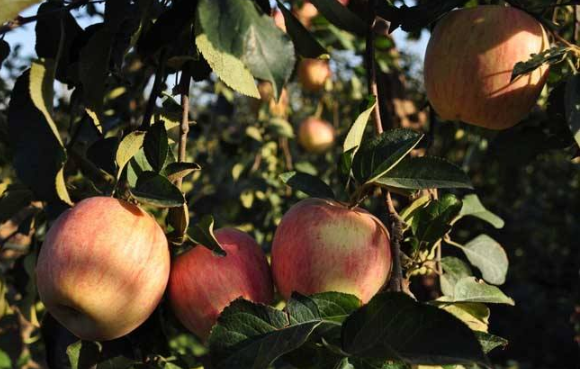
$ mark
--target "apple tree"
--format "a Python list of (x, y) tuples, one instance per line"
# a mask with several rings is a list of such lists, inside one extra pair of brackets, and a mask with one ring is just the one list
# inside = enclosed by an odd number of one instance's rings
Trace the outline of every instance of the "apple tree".
[[(506, 223), (477, 195), (488, 191), (500, 175), (547, 152), (559, 152), (561, 162), (578, 157), (580, 140), (579, 2), (442, 0), (413, 2), (378, 0), (77, 0), (73, 1), (3, 0), (0, 11), (0, 368), (360, 368), (492, 368), (489, 355), (506, 348), (508, 340), (490, 329), (491, 308), (527, 304), (502, 290), (508, 276), (508, 253), (497, 239)], [(403, 30), (412, 39), (431, 32), (424, 66), (397, 46), (391, 32)], [(23, 27), (34, 28), (34, 58), (27, 59), (7, 36)], [(510, 158), (489, 166), (482, 158), (490, 150)], [(580, 178), (576, 173), (569, 185), (577, 189)], [(36, 15), (18, 15), (33, 5)]]

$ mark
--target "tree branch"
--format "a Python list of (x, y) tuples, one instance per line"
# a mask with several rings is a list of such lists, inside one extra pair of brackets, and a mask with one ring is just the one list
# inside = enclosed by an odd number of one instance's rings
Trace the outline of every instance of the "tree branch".
[(392, 267), (393, 268), (391, 276), (389, 288), (393, 291), (399, 292), (403, 290), (403, 279), (400, 250), (400, 243), (403, 237), (402, 224), (402, 220), (398, 214), (393, 204), (390, 192), (386, 190), (386, 201), (389, 214), (389, 218), (391, 223), (391, 254), (393, 262)]
[(165, 74), (166, 54), (166, 49), (164, 49), (160, 52), (159, 59), (159, 64), (155, 76), (154, 82), (150, 96), (147, 104), (142, 123), (140, 129), (144, 131), (148, 129), (151, 123), (151, 119), (155, 106), (156, 100), (160, 94), (163, 80)]
[[(186, 148), (189, 129), (189, 112), (190, 108), (189, 99), (189, 92), (191, 76), (188, 66), (186, 66), (182, 73), (179, 85), (181, 96), (182, 114), (182, 118), (180, 126), (180, 133), (178, 147), (178, 162), (186, 162)], [(182, 178), (178, 178), (176, 182), (177, 187), (181, 189), (182, 185)]]
[(377, 99), (377, 103), (373, 112), (374, 119), (375, 131), (379, 134), (383, 133), (383, 129), (380, 112), (380, 105), (378, 102), (378, 91), (376, 77), (376, 68), (374, 46), (374, 29), (376, 18), (376, 12), (377, 0), (370, 0), (368, 6), (369, 6), (367, 22), (365, 57), (368, 86), (368, 94), (373, 96)]

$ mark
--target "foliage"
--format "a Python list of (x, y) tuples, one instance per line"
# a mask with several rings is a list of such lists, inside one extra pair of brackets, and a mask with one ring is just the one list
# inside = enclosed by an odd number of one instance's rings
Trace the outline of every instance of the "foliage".
[[(440, 367), (491, 367), (491, 362), (505, 363), (513, 344), (517, 361), (527, 340), (525, 328), (506, 329), (518, 311), (540, 310), (535, 320), (551, 321), (548, 304), (557, 305), (549, 296), (554, 286), (561, 301), (557, 329), (545, 324), (549, 337), (572, 333), (572, 324), (561, 326), (562, 314), (572, 315), (574, 274), (579, 267), (572, 246), (579, 238), (575, 216), (579, 205), (578, 143), (578, 46), (557, 43), (550, 50), (514, 67), (513, 76), (519, 78), (546, 62), (552, 65), (547, 88), (532, 114), (516, 127), (497, 134), (456, 123), (444, 122), (422, 110), (425, 96), (405, 54), (400, 54), (389, 33), (376, 27), (372, 35), (379, 81), (390, 81), (388, 94), (380, 85), (379, 98), (368, 96), (366, 41), (370, 11), (413, 36), (457, 6), (476, 6), (478, 1), (400, 2), (350, 1), (347, 7), (335, 0), (311, 0), (320, 13), (308, 24), (297, 15), (304, 1), (279, 1), (288, 35), (272, 22), (269, 1), (109, 0), (97, 3), (82, 0), (73, 2), (49, 1), (39, 6), (36, 20), (36, 57), (22, 70), (18, 47), (0, 39), (0, 198), (0, 327), (0, 367), (34, 367), (38, 362), (52, 367), (145, 368), (269, 368), (409, 368), (413, 365)], [(266, 306), (239, 299), (223, 310), (206, 346), (176, 321), (165, 300), (144, 325), (126, 337), (103, 343), (79, 341), (48, 314), (36, 294), (34, 267), (36, 255), (50, 225), (63, 211), (84, 198), (97, 195), (117, 196), (142, 205), (164, 225), (174, 256), (198, 243), (225, 257), (213, 227), (234, 226), (251, 234), (267, 251), (281, 217), (292, 204), (306, 196), (327, 197), (369, 209), (387, 223), (394, 238), (398, 228), (383, 203), (386, 191), (393, 193), (402, 235), (403, 292), (383, 291), (364, 306), (353, 296), (332, 292), (308, 296), (296, 294), (287, 302)], [(302, 119), (312, 115), (329, 120), (337, 130), (337, 144), (324, 154), (311, 154), (301, 148), (294, 133)], [(292, 73), (302, 58), (330, 58), (334, 76), (320, 93), (303, 92)], [(571, 8), (550, 6), (551, 1), (513, 1), (552, 27), (556, 23), (559, 38), (573, 40), (575, 29)], [(0, 22), (12, 20), (33, 1), (8, 1), (0, 11)], [(567, 364), (570, 342), (542, 360), (546, 367)], [(385, 132), (372, 132), (373, 111), (380, 106)], [(291, 101), (283, 114), (272, 108), (286, 93)], [(270, 84), (273, 99), (262, 96), (256, 81)], [(93, 14), (93, 24), (82, 24), (80, 14)], [(13, 21), (0, 28), (2, 34), (19, 25)], [(179, 150), (187, 138), (185, 156)]]

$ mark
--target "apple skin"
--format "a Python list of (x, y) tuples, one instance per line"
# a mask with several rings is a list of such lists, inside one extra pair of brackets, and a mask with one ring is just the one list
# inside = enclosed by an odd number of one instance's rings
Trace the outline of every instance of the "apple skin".
[(273, 16), (274, 22), (276, 26), (286, 33), (287, 31), (283, 14), (281, 10), (277, 9), (278, 10), (275, 10), (272, 16)]
[(317, 92), (324, 88), (326, 81), (331, 77), (332, 73), (327, 60), (315, 59), (303, 59), (298, 65), (297, 75), (300, 83), (305, 91), (312, 92)]
[(287, 300), (294, 291), (307, 295), (323, 292), (333, 291), (354, 294), (365, 304), (377, 293), (388, 280), (391, 267), (390, 241), (388, 232), (382, 223), (371, 214), (360, 208), (349, 209), (344, 204), (331, 200), (315, 198), (309, 198), (294, 205), (283, 217), (275, 233), (272, 248), (272, 268), (274, 280), (280, 294)]
[(302, 4), (303, 5), (294, 9), (294, 13), (297, 19), (307, 28), (311, 27), (312, 19), (314, 18), (319, 14), (318, 9), (309, 1), (305, 0)]
[(152, 217), (135, 205), (110, 197), (93, 197), (84, 200), (62, 214), (51, 227), (41, 248), (36, 267), (37, 288), (42, 302), (57, 321), (81, 339), (95, 341), (107, 341), (126, 335), (143, 323), (153, 312), (162, 298), (168, 282), (170, 267), (170, 257), (167, 240), (162, 229)]
[[(268, 103), (269, 108), (270, 112), (273, 116), (280, 117), (287, 117), (288, 113), (289, 101), (288, 93), (286, 89), (287, 88), (283, 88), (280, 94), (279, 100), (277, 102), (274, 98), (274, 94), (272, 84), (268, 81), (262, 81), (258, 83), (258, 90), (260, 94), (262, 102)], [(257, 112), (260, 107), (259, 103), (254, 105), (253, 110)]]
[(230, 303), (240, 297), (254, 302), (267, 304), (271, 303), (273, 296), (273, 285), (270, 268), (264, 253), (261, 248), (252, 237), (241, 231), (230, 228), (224, 228), (215, 232), (215, 236), (228, 255), (224, 257), (218, 256), (204, 246), (197, 246), (176, 258), (172, 267), (168, 289), (170, 303), (177, 318), (184, 326), (203, 340), (207, 340), (212, 327), (216, 322), (219, 315)]
[(524, 12), (512, 7), (494, 6), (478, 6), (478, 7), (453, 11), (440, 21), (435, 28), (427, 47), (424, 68), (424, 77), (427, 96), (436, 112), (445, 120), (459, 120), (489, 129), (500, 130), (514, 126), (526, 116), (534, 105), (547, 79), (548, 67), (543, 66), (531, 73), (522, 76), (510, 83), (513, 67), (517, 62), (527, 61), (532, 53), (539, 53), (550, 47), (546, 33), (540, 23)]
[(335, 138), (335, 129), (329, 122), (313, 117), (309, 117), (300, 124), (298, 135), (299, 144), (308, 152), (315, 153), (322, 153), (329, 149), (334, 144)]

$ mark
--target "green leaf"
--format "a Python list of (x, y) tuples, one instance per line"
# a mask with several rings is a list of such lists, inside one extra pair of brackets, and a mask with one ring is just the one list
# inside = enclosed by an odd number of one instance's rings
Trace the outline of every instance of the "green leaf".
[(343, 153), (350, 152), (348, 151), (353, 150), (353, 156), (357, 151), (361, 144), (365, 129), (369, 120), (370, 116), (375, 108), (376, 104), (376, 98), (372, 97), (367, 101), (365, 110), (359, 114), (355, 121), (351, 127), (345, 139), (343, 146)]
[(312, 295), (310, 297), (318, 307), (319, 314), (322, 319), (341, 323), (351, 314), (356, 310), (361, 307), (362, 303), (357, 297), (349, 294), (334, 292), (326, 292)]
[(80, 340), (68, 346), (66, 351), (69, 361), (71, 365), (71, 369), (81, 369), (83, 361), (93, 362), (97, 362), (100, 355), (102, 349), (102, 345), (97, 342), (84, 342)]
[(469, 178), (465, 172), (459, 167), (441, 158), (429, 157), (416, 157), (412, 158), (407, 158), (402, 161), (383, 176), (374, 180), (374, 183), (379, 185), (397, 188), (415, 190), (439, 188), (463, 188), (472, 189), (473, 187)]
[(458, 244), (453, 244), (460, 248), (465, 254), (472, 265), (476, 266), (482, 273), (483, 279), (492, 284), (499, 285), (504, 284), (509, 264), (506, 252), (500, 244), (487, 235), (483, 234), (468, 242), (464, 247)]
[(118, 147), (116, 155), (116, 160), (118, 168), (117, 179), (120, 178), (122, 172), (125, 166), (139, 151), (142, 147), (144, 143), (146, 133), (142, 131), (133, 131), (123, 138)]
[(152, 171), (147, 171), (140, 174), (135, 187), (130, 189), (132, 196), (140, 202), (157, 207), (163, 208), (180, 207), (186, 202), (181, 191), (166, 178)]
[(293, 126), (285, 119), (277, 118), (270, 119), (268, 128), (273, 131), (278, 137), (295, 138)]
[(197, 20), (203, 33), (199, 33), (196, 42), (199, 49), (212, 68), (225, 83), (240, 92), (253, 97), (260, 98), (252, 77), (248, 79), (247, 73), (239, 75), (247, 67), (254, 77), (271, 82), (276, 101), (280, 95), (283, 86), (290, 77), (295, 61), (293, 45), (288, 36), (275, 26), (269, 16), (260, 14), (253, 3), (245, 0), (200, 0), (198, 7)]
[(470, 302), (493, 303), (500, 304), (515, 305), (514, 301), (503, 293), (500, 289), (495, 286), (489, 285), (480, 280), (476, 280), (475, 277), (464, 277), (456, 283), (453, 296), (444, 296), (438, 300), (444, 302)]
[(63, 146), (63, 143), (55, 123), (52, 117), (54, 93), (54, 86), (55, 64), (53, 60), (47, 60), (37, 60), (32, 62), (30, 73), (30, 96), (33, 103), (38, 110), (43, 114), (45, 119), (58, 142)]
[(415, 131), (404, 129), (389, 130), (378, 136), (365, 141), (354, 157), (352, 167), (354, 176), (360, 184), (373, 182), (395, 167), (421, 140), (423, 135)]
[(80, 80), (82, 85), (83, 97), (87, 114), (91, 117), (94, 124), (98, 131), (102, 132), (102, 124), (103, 102), (105, 91), (105, 85), (109, 71), (109, 63), (111, 56), (114, 35), (107, 27), (103, 25), (92, 36), (88, 42), (80, 51), (79, 64), (79, 72)]
[(269, 306), (255, 304), (244, 300), (238, 299), (225, 309), (218, 319), (218, 323), (212, 330), (209, 340), (209, 344), (212, 361), (216, 369), (263, 368), (268, 368), (278, 357), (295, 350), (304, 344), (316, 327), (320, 324), (319, 320), (309, 321), (291, 325), (288, 316), (283, 312)]
[(164, 170), (164, 172), (168, 179), (172, 182), (177, 181), (175, 180), (181, 179), (194, 172), (202, 169), (198, 164), (194, 163), (182, 162), (176, 162), (167, 165)]
[(438, 200), (431, 201), (426, 207), (418, 209), (414, 216), (411, 224), (413, 233), (420, 242), (425, 242), (430, 245), (438, 241), (446, 235), (451, 230), (452, 222), (458, 215), (462, 207), (462, 202), (451, 194), (446, 194)]
[(277, 0), (278, 7), (281, 11), (284, 18), (287, 31), (294, 44), (296, 51), (296, 53), (304, 58), (310, 58), (314, 59), (319, 58), (329, 58), (329, 53), (313, 36), (294, 15), (291, 11), (287, 9), (281, 0)]
[(453, 296), (455, 292), (455, 286), (458, 281), (466, 277), (472, 276), (473, 274), (468, 264), (458, 258), (449, 256), (450, 257), (443, 257), (441, 260), (441, 265), (443, 269), (444, 273), (440, 278), (441, 289), (444, 295), (449, 296)]
[(10, 54), (11, 50), (10, 45), (4, 40), (0, 40), (0, 67), (1, 67), (3, 62), (7, 59)]
[(12, 362), (9, 355), (4, 351), (0, 349), (0, 369), (13, 369)]
[(308, 196), (315, 197), (330, 198), (334, 200), (335, 196), (332, 190), (327, 184), (317, 177), (309, 174), (293, 171), (284, 173), (279, 176), (282, 181), (287, 185), (308, 195)]
[(566, 84), (565, 99), (565, 106), (566, 118), (571, 131), (577, 144), (580, 146), (580, 74), (576, 74), (568, 80)]
[(56, 176), (55, 181), (55, 186), (57, 194), (60, 200), (61, 200), (66, 204), (70, 206), (74, 206), (74, 204), (69, 195), (68, 190), (66, 186), (66, 181), (64, 175), (64, 164), (63, 162), (63, 166), (59, 171)]
[(489, 323), (490, 309), (485, 305), (481, 303), (468, 302), (454, 303), (444, 303), (442, 304), (435, 301), (433, 304), (452, 314), (465, 323), (472, 331), (487, 331)]
[(311, 1), (330, 23), (341, 29), (361, 36), (366, 34), (366, 26), (364, 21), (354, 13), (340, 3), (336, 0), (311, 0)]
[[(452, 315), (436, 307), (417, 302), (405, 294), (401, 293), (379, 293), (367, 304), (351, 315), (344, 323), (342, 336), (343, 350), (357, 357), (402, 361), (410, 364), (427, 365), (470, 364), (474, 363), (485, 366), (490, 368), (489, 362), (482, 351), (481, 347), (472, 331), (462, 322)], [(441, 339), (443, 334), (446, 339)]]
[(167, 132), (163, 121), (159, 121), (151, 126), (146, 133), (143, 145), (144, 152), (148, 162), (154, 170), (159, 173), (164, 167), (167, 160), (169, 148)]
[(498, 347), (506, 347), (509, 341), (504, 338), (484, 332), (476, 331), (475, 334), (479, 341), (485, 353), (488, 353), (494, 349)]
[(512, 72), (511, 82), (520, 76), (530, 73), (545, 64), (552, 65), (562, 62), (566, 57), (569, 52), (569, 48), (566, 46), (556, 46), (545, 50), (538, 54), (532, 54), (527, 61), (516, 63)]
[(65, 154), (64, 149), (46, 117), (33, 102), (31, 95), (33, 88), (37, 99), (42, 97), (42, 81), (38, 79), (43, 66), (36, 64), (35, 83), (31, 83), (30, 76), (31, 70), (25, 71), (17, 80), (12, 90), (8, 112), (8, 137), (13, 153), (13, 166), (20, 181), (28, 186), (35, 193), (35, 199), (50, 202), (60, 202), (55, 186), (56, 182), (56, 177), (61, 168)]
[(207, 61), (211, 68), (226, 85), (241, 94), (259, 99), (260, 96), (253, 77), (248, 69), (239, 58), (217, 48), (209, 39), (207, 33), (201, 33), (196, 36), (196, 45), (199, 50)]
[(27, 206), (32, 202), (33, 198), (33, 193), (29, 189), (16, 186), (9, 186), (0, 198), (0, 224), (4, 223), (13, 217), (21, 210)]
[(481, 202), (478, 196), (474, 194), (468, 194), (463, 199), (463, 206), (459, 215), (459, 218), (466, 216), (473, 216), (483, 220), (487, 222), (498, 229), (502, 229), (505, 223), (500, 217), (486, 209)]
[(425, 207), (431, 200), (431, 196), (425, 195), (420, 197), (415, 200), (409, 205), (402, 210), (399, 214), (401, 218), (405, 223), (410, 224), (413, 222), (414, 216), (420, 209)]
[(18, 16), (20, 12), (37, 3), (41, 3), (41, 0), (2, 0), (2, 6), (0, 9), (0, 25), (6, 22), (14, 19)]
[(220, 244), (215, 236), (213, 231), (214, 225), (214, 220), (213, 216), (209, 215), (204, 215), (201, 220), (192, 226), (188, 230), (188, 234), (192, 241), (207, 248), (211, 250), (216, 254), (220, 256), (227, 256), (226, 252)]

